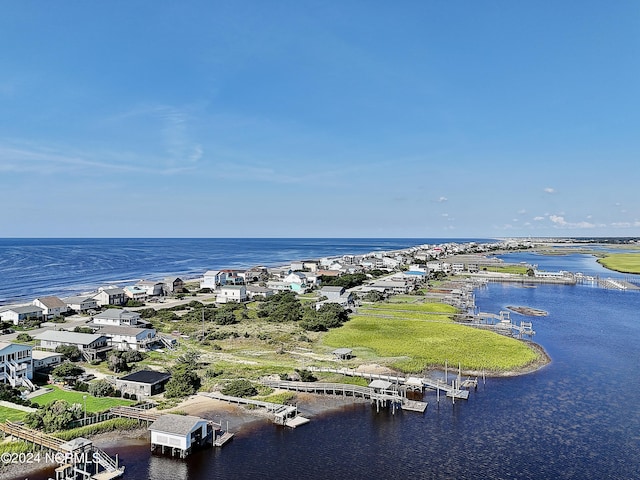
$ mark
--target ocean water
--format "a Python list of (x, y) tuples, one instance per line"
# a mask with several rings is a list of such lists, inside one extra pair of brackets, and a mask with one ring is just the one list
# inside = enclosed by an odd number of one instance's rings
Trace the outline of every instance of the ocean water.
[(143, 279), (160, 279), (170, 275), (179, 275), (189, 278), (201, 276), (205, 271), (229, 268), (247, 268), (258, 265), (272, 266), (283, 265), (296, 260), (401, 249), (417, 245), (453, 242), (493, 242), (489, 239), (286, 239), (272, 238), (160, 239), (119, 239), (0, 239), (0, 305), (13, 302), (30, 301), (41, 295), (68, 296), (96, 289), (99, 285), (112, 284), (120, 285)]
[[(425, 413), (377, 411), (368, 404), (354, 404), (326, 414), (312, 416), (311, 423), (293, 430), (267, 423), (241, 430), (225, 448), (201, 451), (184, 460), (151, 456), (148, 443), (139, 441), (125, 442), (106, 449), (113, 454), (117, 453), (127, 468), (125, 478), (159, 480), (181, 478), (201, 480), (213, 478), (354, 479), (388, 478), (461, 479), (640, 479), (640, 351), (638, 347), (640, 298), (639, 292), (606, 290), (591, 286), (540, 285), (530, 288), (509, 284), (491, 284), (476, 291), (476, 302), (482, 311), (497, 312), (509, 305), (524, 305), (546, 310), (547, 317), (525, 317), (512, 312), (515, 322), (525, 318), (532, 321), (536, 333), (534, 340), (543, 346), (552, 358), (551, 364), (528, 375), (509, 378), (488, 378), (464, 401), (452, 402), (443, 398), (437, 404), (435, 392), (426, 392), (424, 398), (430, 405)], [(584, 274), (596, 274), (600, 268), (594, 261), (571, 256), (553, 257), (559, 269), (571, 270), (568, 266), (580, 263)], [(48, 471), (28, 477), (37, 480), (53, 475)]]

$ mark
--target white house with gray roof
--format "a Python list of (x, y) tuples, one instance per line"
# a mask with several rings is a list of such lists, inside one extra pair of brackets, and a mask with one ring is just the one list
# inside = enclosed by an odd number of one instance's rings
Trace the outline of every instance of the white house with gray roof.
[(97, 292), (93, 297), (96, 301), (99, 306), (114, 305), (123, 305), (127, 302), (127, 297), (124, 290), (122, 288), (114, 287), (100, 287)]
[(97, 325), (126, 326), (144, 325), (146, 323), (142, 321), (139, 313), (130, 311), (125, 309), (119, 309), (111, 308), (92, 316), (92, 322)]
[(7, 383), (14, 387), (26, 386), (32, 390), (36, 387), (30, 382), (33, 377), (32, 347), (16, 343), (0, 342), (0, 378), (3, 383)]
[(176, 454), (182, 458), (190, 454), (194, 448), (213, 444), (213, 440), (214, 432), (213, 423), (202, 418), (188, 415), (164, 414), (149, 426), (151, 434), (151, 450), (154, 451), (160, 449), (161, 453), (169, 452), (172, 456)]
[(113, 348), (108, 344), (109, 340), (107, 336), (97, 333), (92, 334), (64, 331), (66, 330), (47, 330), (34, 336), (34, 338), (40, 342), (40, 347), (50, 350), (54, 350), (59, 346), (75, 346), (82, 352), (83, 356), (86, 360), (92, 361), (98, 358), (105, 357), (107, 352)]
[(243, 302), (247, 300), (247, 293), (245, 285), (224, 285), (220, 287), (216, 296), (216, 302), (218, 303), (239, 302), (237, 303)]
[(77, 312), (85, 312), (89, 310), (95, 309), (99, 308), (97, 302), (91, 295), (82, 295), (80, 296), (75, 296), (69, 297), (62, 299), (69, 309), (73, 310)]
[(34, 305), (25, 305), (21, 306), (13, 306), (0, 312), (0, 320), (7, 322), (11, 322), (15, 325), (18, 325), (29, 319), (42, 319), (44, 309)]
[(96, 332), (109, 337), (108, 344), (114, 348), (122, 351), (131, 350), (145, 351), (149, 349), (152, 344), (157, 342), (156, 334), (156, 330), (152, 328), (140, 328), (129, 326), (103, 326)]

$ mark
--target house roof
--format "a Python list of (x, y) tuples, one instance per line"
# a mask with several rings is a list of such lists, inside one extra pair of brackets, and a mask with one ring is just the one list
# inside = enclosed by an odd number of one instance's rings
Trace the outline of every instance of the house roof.
[(243, 285), (225, 285), (220, 287), (222, 291), (223, 290), (242, 290), (243, 288), (245, 289), (247, 288)]
[(149, 426), (149, 430), (153, 431), (157, 431), (170, 434), (183, 435), (187, 435), (198, 427), (201, 422), (207, 422), (199, 417), (185, 415), (165, 414), (161, 416), (153, 423)]
[(32, 347), (30, 346), (25, 345), (16, 343), (8, 342), (0, 342), (0, 351), (4, 350), (4, 349), (12, 347), (18, 350), (23, 349), (27, 349), (32, 350)]
[(95, 319), (131, 319), (140, 319), (140, 313), (130, 311), (125, 309), (108, 309), (92, 317)]
[(339, 356), (345, 355), (349, 355), (352, 353), (352, 349), (348, 348), (339, 348), (331, 352), (335, 355), (341, 355)]
[(40, 360), (52, 357), (62, 357), (62, 355), (63, 354), (50, 351), (40, 350), (32, 350), (32, 358), (35, 360)]
[(172, 277), (166, 277), (164, 280), (165, 283), (173, 283), (177, 281), (183, 282), (181, 281), (183, 281), (180, 277), (174, 276), (170, 276)]
[(16, 313), (21, 314), (37, 312), (43, 312), (44, 310), (40, 307), (39, 307), (32, 305), (27, 305), (23, 306), (18, 306), (12, 307), (5, 311), (12, 311)]
[(62, 308), (67, 306), (65, 302), (64, 302), (59, 298), (55, 296), (47, 296), (43, 297), (39, 297), (35, 299), (48, 308)]
[(119, 378), (119, 380), (135, 382), (140, 383), (150, 384), (154, 384), (165, 380), (170, 378), (171, 376), (169, 373), (150, 370), (141, 370), (136, 372), (135, 372)]
[(386, 390), (390, 388), (393, 384), (390, 382), (383, 380), (373, 380), (369, 385), (370, 388), (378, 389), (382, 389)]
[(261, 286), (257, 285), (247, 285), (245, 289), (249, 292), (258, 293), (264, 293), (273, 291), (273, 290), (266, 287)]
[(337, 292), (339, 293), (343, 291), (344, 289), (344, 287), (338, 286), (324, 286), (321, 288), (321, 292)]
[(96, 327), (100, 327), (98, 332), (107, 336), (114, 335), (137, 336), (144, 332), (152, 331), (155, 335), (155, 329), (140, 328), (133, 326), (117, 326), (113, 325), (105, 326), (96, 325)]
[(204, 273), (204, 276), (215, 276), (219, 274), (221, 272), (218, 270), (209, 270)]
[(122, 295), (126, 292), (121, 288), (115, 287), (111, 288), (101, 288), (99, 292), (96, 294), (103, 292), (111, 296), (112, 295)]
[(92, 295), (84, 295), (80, 296), (75, 296), (64, 298), (63, 300), (67, 305), (72, 304), (80, 304), (88, 301), (92, 301), (95, 302), (95, 300)]
[(100, 334), (90, 334), (66, 331), (64, 330), (47, 330), (34, 336), (34, 338), (40, 340), (67, 343), (79, 345), (88, 345), (105, 336)]

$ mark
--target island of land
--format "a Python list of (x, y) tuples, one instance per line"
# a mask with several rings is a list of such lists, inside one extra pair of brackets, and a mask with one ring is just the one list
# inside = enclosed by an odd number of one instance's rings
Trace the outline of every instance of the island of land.
[[(144, 398), (102, 386), (136, 371), (166, 372), (172, 376), (164, 392), (143, 399), (154, 401), (153, 411), (186, 413), (193, 415), (227, 417), (233, 429), (261, 420), (261, 411), (232, 406), (197, 393), (216, 392), (279, 404), (298, 403), (315, 413), (340, 405), (343, 400), (274, 389), (261, 382), (266, 378), (368, 385), (367, 378), (339, 374), (340, 369), (388, 375), (425, 376), (448, 365), (464, 375), (510, 376), (532, 372), (551, 362), (543, 348), (532, 341), (513, 337), (513, 330), (479, 323), (479, 317), (469, 314), (475, 310), (473, 290), (491, 281), (570, 282), (565, 272), (538, 272), (531, 266), (508, 264), (495, 258), (496, 253), (534, 249), (532, 241), (512, 241), (481, 245), (473, 243), (417, 246), (405, 250), (300, 261), (276, 268), (256, 267), (242, 271), (229, 269), (206, 272), (202, 278), (143, 281), (144, 285), (163, 283), (161, 294), (124, 298), (121, 305), (107, 305), (3, 326), (16, 331), (2, 335), (1, 341), (43, 350), (45, 332), (71, 332), (110, 337), (105, 355), (88, 358), (83, 354), (72, 358), (72, 348), (56, 348), (66, 358), (62, 364), (32, 378), (37, 391), (28, 394), (29, 408), (38, 412), (57, 402), (64, 411), (74, 411), (67, 423), (56, 428), (38, 422), (30, 411), (4, 403), (0, 408), (0, 421), (19, 420), (62, 436), (86, 436), (106, 443), (122, 436), (119, 432), (131, 430), (130, 437), (149, 435), (134, 421), (113, 420), (69, 431), (78, 419), (79, 404), (84, 406), (84, 415), (98, 414), (116, 405), (133, 405)], [(122, 349), (99, 320), (107, 311), (127, 318), (129, 328), (148, 329), (157, 340)], [(548, 314), (542, 310), (521, 306), (509, 306), (510, 310), (535, 317)], [(107, 291), (125, 290), (127, 286), (103, 286), (91, 298), (102, 298)], [(18, 451), (26, 446), (4, 443), (2, 451)], [(57, 372), (61, 366), (76, 367), (74, 376)], [(4, 305), (0, 314), (21, 309)], [(624, 266), (636, 262), (624, 257)]]

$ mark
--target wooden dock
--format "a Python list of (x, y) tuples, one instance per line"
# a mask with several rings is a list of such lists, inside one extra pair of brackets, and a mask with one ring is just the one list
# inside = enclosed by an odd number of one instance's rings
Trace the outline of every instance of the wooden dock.
[(264, 380), (262, 383), (273, 388), (303, 392), (325, 394), (341, 395), (345, 397), (361, 398), (369, 400), (378, 407), (390, 404), (394, 413), (396, 407), (411, 411), (424, 412), (428, 403), (410, 400), (403, 396), (398, 390), (386, 390), (349, 384), (314, 382), (305, 382)]
[(17, 423), (8, 421), (0, 424), (0, 429), (4, 434), (33, 444), (61, 455), (60, 459), (65, 459), (69, 461), (56, 469), (56, 480), (78, 479), (87, 480), (109, 480), (120, 477), (124, 474), (125, 467), (118, 464), (118, 455), (113, 459), (105, 452), (96, 446), (89, 440), (79, 437), (70, 441), (65, 441), (40, 431), (34, 430)]
[(132, 419), (149, 423), (151, 423), (158, 419), (161, 414), (154, 412), (150, 412), (145, 409), (135, 407), (123, 406), (112, 407), (109, 411), (114, 416)]
[(387, 375), (366, 373), (346, 368), (338, 369), (314, 367), (306, 367), (310, 371), (315, 372), (336, 373), (348, 376), (364, 378), (370, 380), (383, 380), (400, 385), (404, 385), (410, 388), (415, 387), (421, 384), (422, 387), (445, 392), (446, 396), (455, 399), (468, 399), (469, 391), (458, 387), (454, 384), (450, 385), (441, 380), (424, 377), (405, 377), (398, 375)]
[(297, 407), (289, 405), (285, 405), (246, 398), (225, 395), (219, 392), (200, 392), (199, 395), (205, 396), (210, 398), (240, 405), (253, 405), (264, 409), (273, 414), (273, 419), (274, 423), (295, 428), (310, 421), (304, 417), (298, 415)]

